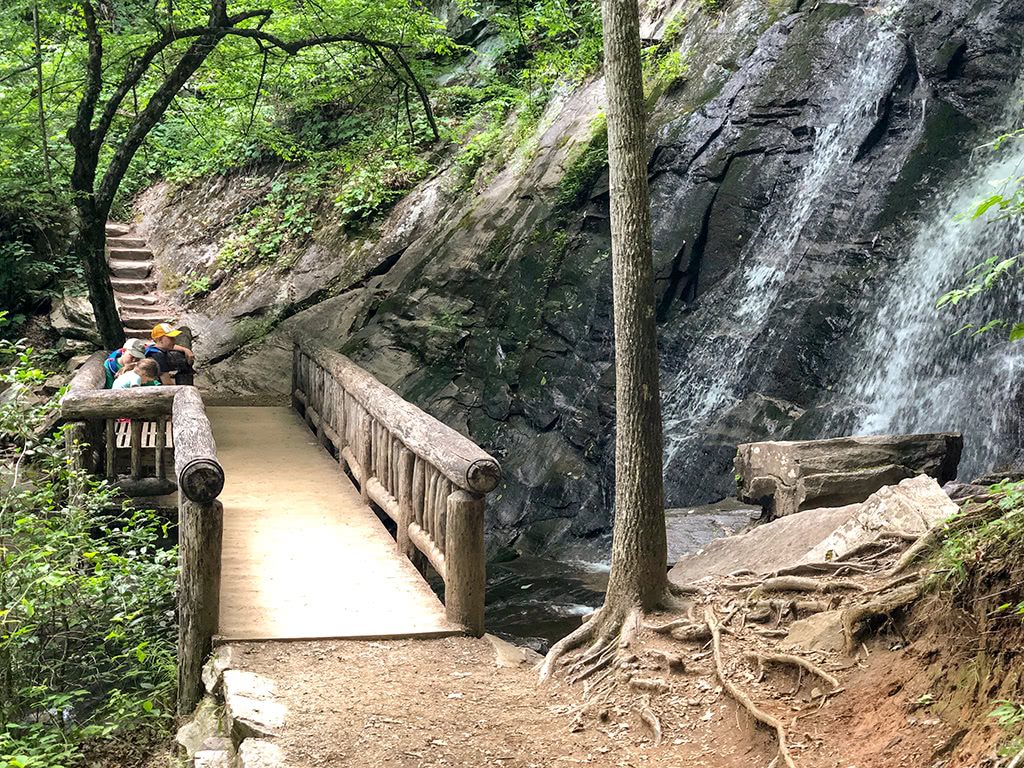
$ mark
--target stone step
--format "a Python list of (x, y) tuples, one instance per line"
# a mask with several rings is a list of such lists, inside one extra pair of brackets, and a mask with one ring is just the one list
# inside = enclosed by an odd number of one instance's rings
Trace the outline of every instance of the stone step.
[(108, 236), (106, 241), (107, 247), (112, 249), (117, 248), (121, 248), (138, 249), (146, 247), (146, 242), (143, 238), (123, 236), (112, 237)]
[(154, 292), (156, 288), (155, 280), (149, 279), (119, 278), (112, 278), (111, 283), (115, 293), (132, 294), (142, 294)]
[(135, 331), (145, 332), (147, 338), (156, 324), (167, 321), (168, 315), (161, 315), (154, 317), (121, 317), (122, 323), (125, 328)]
[(150, 339), (151, 328), (145, 329), (136, 329), (125, 327), (124, 329), (124, 333), (127, 338), (137, 338), (145, 340)]
[(130, 230), (130, 225), (125, 223), (111, 222), (107, 222), (105, 229), (107, 235), (117, 237), (127, 235)]
[(117, 301), (118, 305), (124, 307), (145, 308), (157, 306), (159, 302), (159, 297), (149, 295), (123, 294), (117, 297)]
[(129, 248), (117, 247), (108, 249), (108, 258), (113, 259), (131, 261), (150, 261), (154, 258), (152, 252), (147, 248)]
[(109, 263), (112, 276), (118, 278), (146, 278), (150, 276), (151, 270), (151, 264), (144, 262), (112, 260)]
[(133, 326), (139, 324), (133, 321), (149, 323), (150, 327), (160, 322), (167, 322), (174, 314), (161, 306), (153, 309), (128, 308), (121, 313), (122, 320), (126, 322), (131, 320)]

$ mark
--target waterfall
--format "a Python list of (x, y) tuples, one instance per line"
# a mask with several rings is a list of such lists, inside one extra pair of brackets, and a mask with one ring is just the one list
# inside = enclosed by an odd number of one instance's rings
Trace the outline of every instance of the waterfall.
[(784, 286), (798, 275), (804, 257), (799, 248), (800, 238), (821, 224), (826, 212), (845, 194), (844, 185), (859, 149), (879, 121), (879, 109), (892, 85), (892, 72), (898, 71), (905, 49), (896, 31), (878, 17), (845, 26), (833, 42), (838, 52), (848, 42), (856, 41), (857, 58), (845, 67), (840, 59), (831, 69), (816, 101), (818, 111), (812, 149), (789, 193), (790, 199), (785, 214), (769, 218), (748, 240), (733, 275), (713, 290), (726, 297), (724, 316), (708, 311), (680, 368), (666, 376), (663, 383), (663, 412), (666, 444), (665, 467), (669, 468), (677, 459), (683, 464), (711, 423), (747, 394), (741, 391), (745, 375), (754, 364), (753, 356), (771, 347), (774, 330), (770, 323), (771, 311), (780, 300)]
[[(992, 318), (1018, 320), (1024, 294), (1018, 285), (1005, 285), (980, 295), (970, 304), (967, 315), (935, 309), (940, 294), (969, 282), (964, 272), (990, 256), (1011, 257), (1024, 251), (1024, 217), (994, 222), (990, 216), (971, 221), (969, 214), (1001, 187), (1012, 187), (1024, 171), (1024, 141), (1015, 139), (996, 151), (990, 147), (977, 150), (972, 159), (973, 171), (936, 200), (879, 297), (866, 297), (862, 308), (870, 319), (852, 348), (859, 350), (839, 396), (850, 399), (858, 416), (854, 433), (869, 434), (956, 430), (964, 432), (965, 448), (959, 474), (966, 478), (991, 469), (1012, 456), (1018, 425), (1012, 402), (1024, 364), (1024, 345), (1008, 342), (1006, 328), (975, 336), (968, 332), (952, 334), (967, 321), (979, 326)], [(1007, 130), (1021, 126), (1024, 80), (1015, 88), (1002, 127)]]

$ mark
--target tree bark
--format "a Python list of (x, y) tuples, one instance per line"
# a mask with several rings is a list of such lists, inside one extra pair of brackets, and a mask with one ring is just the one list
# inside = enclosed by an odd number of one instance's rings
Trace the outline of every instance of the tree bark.
[(49, 158), (49, 152), (46, 119), (44, 105), (44, 87), (41, 40), (39, 19), (38, 2), (34, 2), (32, 8), (32, 16), (36, 75), (37, 107), (43, 165), (47, 185), (52, 188), (53, 182)]
[(119, 348), (125, 341), (123, 325), (117, 310), (106, 257), (106, 212), (97, 211), (91, 193), (76, 189), (76, 207), (78, 211), (78, 230), (73, 240), (72, 247), (75, 257), (84, 267), (88, 293), (99, 333), (107, 350)]
[(667, 558), (662, 469), (663, 448), (659, 390), (649, 193), (648, 189), (645, 115), (640, 54), (638, 0), (604, 0), (602, 5), (608, 126), (616, 377), (616, 430), (615, 515), (611, 568), (605, 606), (615, 609), (653, 609), (663, 596), (667, 585)]

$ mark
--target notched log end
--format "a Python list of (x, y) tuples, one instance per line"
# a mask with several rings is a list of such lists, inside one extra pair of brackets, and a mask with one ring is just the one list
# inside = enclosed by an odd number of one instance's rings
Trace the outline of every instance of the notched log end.
[(492, 459), (480, 459), (473, 462), (466, 471), (466, 481), (470, 490), (484, 494), (494, 490), (500, 482), (502, 475), (500, 465)]
[(207, 503), (216, 499), (224, 488), (224, 473), (219, 463), (211, 459), (205, 458), (199, 458), (191, 461), (179, 472), (178, 486), (182, 493), (190, 500), (196, 502)]

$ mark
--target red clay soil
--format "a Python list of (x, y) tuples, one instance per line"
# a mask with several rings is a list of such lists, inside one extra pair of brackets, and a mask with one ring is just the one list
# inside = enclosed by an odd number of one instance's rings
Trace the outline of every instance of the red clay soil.
[[(279, 740), (291, 768), (322, 766), (503, 766), (507, 768), (546, 768), (550, 766), (701, 766), (705, 768), (769, 767), (776, 750), (773, 733), (758, 726), (722, 691), (705, 652), (686, 654), (687, 672), (663, 677), (671, 682), (669, 691), (640, 696), (627, 686), (616, 686), (605, 696), (583, 701), (583, 686), (557, 681), (539, 688), (536, 671), (526, 666), (497, 668), (493, 651), (487, 641), (453, 638), (429, 641), (275, 643), (238, 645), (236, 664), (276, 680), (279, 698), (288, 706), (287, 727)], [(926, 706), (940, 663), (936, 637), (900, 649), (898, 639), (888, 637), (863, 648), (855, 658), (827, 665), (844, 689), (822, 706), (813, 682), (782, 669), (761, 677), (741, 660), (730, 665), (730, 676), (764, 708), (788, 724), (794, 761), (801, 768), (975, 768), (984, 762), (950, 761), (950, 754), (964, 735), (956, 712), (937, 713), (938, 705)], [(636, 704), (644, 699), (658, 716), (663, 730), (662, 744), (654, 746), (651, 729), (639, 718)], [(673, 647), (662, 636), (642, 636), (644, 651)]]

